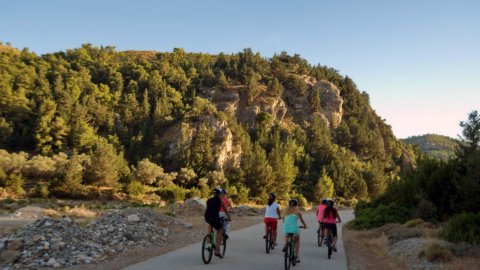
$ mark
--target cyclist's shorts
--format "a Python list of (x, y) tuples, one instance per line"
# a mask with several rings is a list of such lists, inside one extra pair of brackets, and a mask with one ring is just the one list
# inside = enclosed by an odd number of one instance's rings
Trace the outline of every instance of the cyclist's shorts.
[[(298, 231), (296, 232), (290, 232), (294, 235), (293, 236), (297, 237), (295, 236), (299, 236), (300, 232)], [(284, 232), (284, 235), (287, 236), (288, 236), (288, 232)]]
[(206, 217), (206, 222), (212, 226), (215, 230), (219, 230), (219, 229), (223, 228), (222, 222), (221, 222), (220, 218), (209, 218), (207, 219)]
[(266, 217), (264, 218), (264, 222), (267, 226), (271, 226), (273, 230), (276, 230), (277, 228), (277, 224), (278, 222), (276, 218)]
[(336, 224), (332, 223), (324, 223), (325, 228), (330, 229), (332, 233), (332, 234), (335, 238), (337, 235), (337, 228)]

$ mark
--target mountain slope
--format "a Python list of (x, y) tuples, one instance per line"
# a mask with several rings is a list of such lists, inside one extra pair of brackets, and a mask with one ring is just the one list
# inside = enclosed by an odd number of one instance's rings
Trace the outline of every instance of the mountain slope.
[[(390, 127), (370, 107), (368, 94), (358, 90), (352, 79), (329, 67), (310, 64), (298, 55), (291, 56), (284, 52), (271, 58), (265, 58), (249, 49), (230, 55), (212, 55), (186, 52), (177, 48), (171, 53), (138, 51), (118, 52), (112, 47), (96, 47), (86, 44), (80, 48), (39, 56), (24, 49), (20, 54), (9, 51), (0, 52), (0, 147), (10, 152), (27, 151), (26, 165), (19, 164), (17, 168), (4, 167), (6, 180), (21, 175), (27, 184), (40, 185), (35, 179), (46, 181), (50, 190), (58, 195), (77, 193), (84, 185), (127, 186), (137, 183), (157, 186), (161, 189), (173, 189), (173, 194), (206, 194), (214, 186), (227, 186), (233, 199), (264, 198), (268, 192), (276, 191), (281, 199), (295, 197), (316, 200), (324, 196), (337, 196), (349, 199), (374, 197), (382, 192), (388, 183), (413, 166), (415, 162), (413, 151), (395, 138)], [(333, 183), (335, 193), (325, 193), (324, 183)], [(42, 162), (54, 164), (51, 170), (39, 169)], [(19, 183), (8, 180), (0, 183)]]
[(418, 149), (423, 153), (424, 153), (428, 156), (438, 159), (445, 160), (445, 161), (455, 157), (455, 151), (458, 141), (452, 138), (445, 136), (433, 134), (427, 134), (419, 136), (412, 136), (405, 139), (400, 140), (411, 145), (418, 145)]

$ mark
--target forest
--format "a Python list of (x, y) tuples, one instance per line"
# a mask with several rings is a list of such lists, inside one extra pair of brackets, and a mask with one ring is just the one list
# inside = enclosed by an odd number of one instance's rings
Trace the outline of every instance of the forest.
[[(358, 89), (352, 79), (327, 66), (311, 64), (299, 56), (281, 52), (268, 59), (249, 49), (233, 54), (217, 54), (189, 53), (177, 47), (170, 52), (136, 51), (118, 51), (113, 47), (97, 47), (87, 44), (79, 48), (39, 55), (26, 49), (19, 50), (8, 44), (0, 44), (0, 190), (21, 197), (95, 198), (123, 193), (132, 196), (142, 196), (150, 193), (164, 200), (173, 201), (195, 196), (208, 197), (213, 186), (224, 186), (234, 201), (263, 200), (268, 192), (276, 192), (281, 200), (297, 197), (302, 204), (325, 197), (334, 197), (352, 206), (359, 200), (370, 200), (385, 192), (389, 184), (395, 183), (416, 168), (416, 155), (413, 147), (396, 139), (389, 125), (371, 108), (368, 94)], [(315, 86), (321, 82), (339, 90), (341, 105), (341, 119), (335, 124), (325, 119), (326, 101)], [(238, 97), (238, 104), (255, 112), (252, 117), (242, 117), (222, 107), (209, 92)], [(273, 110), (277, 104), (285, 104), (285, 117), (277, 117)], [(299, 113), (294, 113), (294, 98), (306, 101)], [(222, 154), (227, 148), (229, 159), (223, 163)]]

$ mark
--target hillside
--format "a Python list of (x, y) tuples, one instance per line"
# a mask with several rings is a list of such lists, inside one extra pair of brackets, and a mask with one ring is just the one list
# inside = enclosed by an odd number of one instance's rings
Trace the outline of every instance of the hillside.
[(413, 146), (418, 144), (418, 149), (423, 153), (430, 157), (446, 161), (454, 157), (455, 157), (455, 149), (458, 145), (458, 141), (452, 138), (445, 136), (433, 134), (425, 134), (427, 135), (416, 136), (412, 136), (405, 139), (400, 140)]
[(273, 190), (283, 199), (294, 197), (315, 201), (324, 196), (336, 196), (346, 199), (357, 199), (374, 197), (383, 192), (387, 184), (415, 165), (415, 159), (412, 149), (395, 138), (390, 127), (370, 107), (368, 94), (358, 90), (352, 79), (329, 67), (310, 64), (298, 55), (288, 55), (285, 51), (268, 59), (247, 49), (235, 54), (212, 55), (186, 52), (177, 48), (170, 53), (138, 51), (117, 52), (114, 47), (96, 47), (86, 44), (80, 48), (38, 56), (25, 49), (20, 52), (10, 50), (0, 51), (0, 187), (20, 195), (47, 196), (95, 197), (100, 186), (138, 196), (154, 189), (154, 196), (177, 199), (190, 196), (207, 196), (213, 186), (225, 186), (235, 202), (263, 197)]

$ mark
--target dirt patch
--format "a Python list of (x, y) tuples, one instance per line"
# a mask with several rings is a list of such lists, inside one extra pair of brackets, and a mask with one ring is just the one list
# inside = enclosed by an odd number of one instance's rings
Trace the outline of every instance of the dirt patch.
[[(435, 235), (435, 228), (406, 228), (397, 224), (388, 224), (383, 227), (377, 229), (366, 231), (357, 231), (344, 227), (343, 235), (349, 270), (373, 270), (396, 269), (404, 270), (409, 269), (422, 269), (435, 270), (446, 269), (450, 270), (465, 269), (480, 269), (480, 259), (478, 258), (477, 248), (467, 244), (456, 244), (448, 243), (429, 237), (431, 234)], [(437, 262), (435, 261), (431, 262), (426, 257), (427, 249), (433, 241), (441, 244), (455, 255), (447, 261)], [(454, 254), (465, 254), (460, 256)]]
[(347, 228), (344, 226), (343, 234), (346, 256), (347, 254), (348, 266), (349, 270), (381, 270), (390, 269), (407, 270), (408, 268), (390, 258), (386, 247), (388, 244), (388, 239), (386, 235), (379, 235), (376, 237), (371, 237), (369, 233), (359, 231), (355, 231)]

